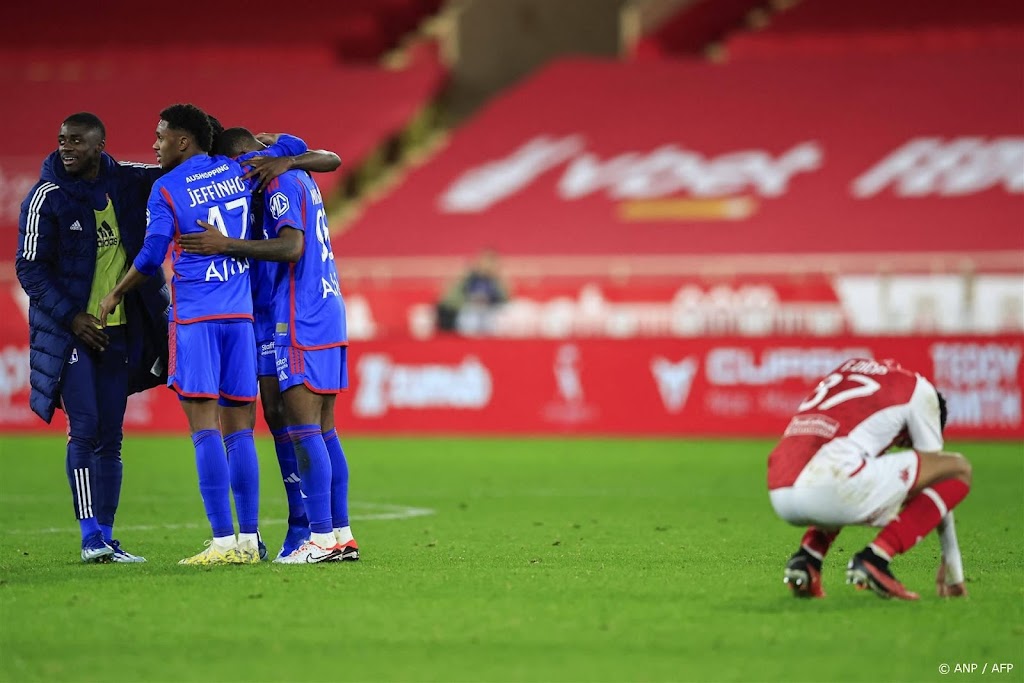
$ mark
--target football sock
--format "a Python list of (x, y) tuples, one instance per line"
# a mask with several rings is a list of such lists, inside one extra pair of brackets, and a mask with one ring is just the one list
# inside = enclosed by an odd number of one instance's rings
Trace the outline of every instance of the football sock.
[(330, 459), (332, 471), (331, 490), (331, 504), (332, 524), (335, 529), (349, 526), (348, 511), (348, 499), (349, 471), (346, 458), (339, 438), (336, 429), (331, 429), (323, 435)]
[(271, 432), (274, 438), (277, 457), (287, 497), (289, 513), (288, 522), (289, 526), (308, 526), (308, 519), (306, 515), (301, 493), (301, 483), (298, 470), (294, 445), (286, 429)]
[(969, 491), (968, 484), (958, 479), (947, 479), (924, 489), (907, 503), (896, 519), (891, 522), (882, 530), (874, 541), (874, 545), (891, 557), (906, 552), (937, 526), (945, 515), (964, 499)]
[(222, 536), (214, 535), (213, 542), (220, 550), (227, 550), (236, 547), (237, 543), (236, 538), (233, 533), (229, 535)]
[(964, 579), (962, 557), (958, 542), (955, 526), (954, 512), (950, 511), (941, 520), (937, 529), (939, 536), (943, 559), (946, 565), (946, 584), (951, 585), (963, 583)]
[(838, 535), (840, 530), (825, 530), (812, 526), (808, 528), (801, 541), (801, 548), (810, 558), (820, 572), (823, 560), (833, 542)]
[(108, 543), (112, 542), (113, 532), (113, 526), (100, 524), (99, 528), (102, 532), (103, 540)]
[(345, 527), (335, 528), (334, 533), (339, 544), (344, 544), (355, 539), (349, 526), (343, 526)]
[(93, 507), (94, 473), (92, 462), (93, 458), (92, 447), (85, 441), (76, 437), (69, 437), (66, 454), (66, 472), (72, 495), (73, 505), (76, 517), (80, 524), (80, 528), (83, 540), (89, 535), (99, 530)]
[(319, 425), (309, 424), (287, 427), (286, 430), (294, 442), (304, 504), (311, 532), (322, 534), (333, 534), (331, 515), (331, 461)]
[(100, 530), (99, 526), (98, 526), (94, 517), (79, 519), (81, 536), (83, 541), (90, 535)]
[(331, 548), (338, 544), (333, 532), (325, 533), (312, 532), (309, 540), (323, 548)]
[(237, 538), (239, 545), (246, 542), (251, 542), (253, 546), (258, 546), (258, 536), (256, 533), (240, 532)]
[(102, 455), (94, 458), (93, 463), (96, 487), (94, 494), (97, 521), (103, 532), (104, 540), (110, 542), (115, 514), (118, 508), (123, 476), (123, 464), (120, 454)]
[(211, 525), (214, 538), (234, 537), (234, 529), (229, 490), (229, 474), (226, 453), (221, 435), (218, 430), (201, 430), (192, 435), (196, 456), (196, 464), (200, 491), (208, 519)]
[(224, 436), (224, 443), (226, 448), (231, 489), (234, 497), (239, 533), (255, 534), (258, 527), (259, 499), (259, 470), (258, 459), (252, 429), (246, 429)]

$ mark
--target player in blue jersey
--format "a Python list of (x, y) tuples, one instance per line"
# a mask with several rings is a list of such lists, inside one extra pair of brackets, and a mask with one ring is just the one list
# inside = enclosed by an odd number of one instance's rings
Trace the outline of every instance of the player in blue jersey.
[[(278, 264), (254, 260), (250, 277), (252, 285), (254, 324), (258, 352), (257, 363), (259, 390), (265, 420), (274, 439), (275, 450), (289, 507), (288, 528), (279, 556), (288, 555), (309, 539), (310, 531), (303, 501), (295, 448), (286, 429), (285, 415), (275, 368), (273, 302), (273, 270)], [(263, 195), (259, 193), (276, 177), (293, 168), (319, 172), (329, 172), (337, 169), (341, 162), (337, 155), (325, 150), (309, 150), (300, 155), (295, 144), (296, 139), (306, 149), (301, 140), (282, 134), (261, 133), (255, 137), (264, 145), (274, 145), (263, 150), (259, 156), (248, 158), (243, 167), (248, 169), (246, 177), (252, 179), (255, 194), (253, 209), (257, 228), (252, 231), (254, 239), (264, 237), (263, 230), (258, 229), (263, 223)], [(213, 151), (218, 154), (218, 139), (224, 128), (215, 117), (209, 116), (214, 132)], [(250, 427), (256, 426), (254, 405), (251, 414)], [(260, 542), (261, 557), (266, 557), (266, 547)]]
[[(210, 256), (214, 254), (279, 262), (268, 268), (265, 277), (272, 280), (275, 368), (287, 425), (285, 431), (297, 451), (302, 500), (309, 522), (310, 538), (289, 554), (284, 547), (276, 562), (297, 563), (359, 559), (359, 551), (348, 521), (348, 467), (334, 424), (333, 412), (336, 394), (347, 387), (347, 334), (344, 308), (321, 193), (307, 173), (290, 171), (271, 181), (264, 194), (264, 240), (248, 241), (224, 234), (208, 221), (203, 223), (205, 232), (182, 235), (181, 248), (186, 253)], [(221, 151), (243, 163), (264, 146), (245, 129), (230, 129), (221, 134)]]
[[(168, 384), (178, 393), (193, 435), (201, 496), (214, 534), (206, 550), (181, 561), (185, 564), (258, 563), (258, 464), (249, 421), (249, 404), (256, 400), (255, 357), (248, 261), (241, 259), (196, 257), (173, 250), (172, 309), (170, 319)], [(102, 301), (100, 320), (123, 296), (159, 269), (173, 238), (195, 228), (200, 216), (230, 235), (245, 238), (251, 228), (251, 191), (243, 170), (234, 160), (209, 155), (213, 134), (207, 114), (195, 106), (178, 104), (161, 111), (154, 146), (159, 164), (168, 172), (154, 185), (147, 208), (148, 225), (145, 244), (126, 275)], [(229, 456), (240, 462), (237, 500), (240, 535), (236, 540), (230, 498)], [(229, 405), (218, 411), (218, 399), (225, 399)]]

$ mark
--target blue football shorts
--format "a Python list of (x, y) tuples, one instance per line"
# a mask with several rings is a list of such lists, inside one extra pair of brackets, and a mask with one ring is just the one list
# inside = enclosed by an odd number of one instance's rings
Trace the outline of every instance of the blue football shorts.
[(275, 345), (272, 338), (269, 340), (257, 340), (257, 347), (258, 354), (257, 361), (257, 377), (272, 376), (276, 375), (276, 360)]
[(348, 387), (347, 346), (338, 346), (314, 350), (303, 350), (297, 347), (275, 345), (276, 367), (281, 393), (294, 386), (303, 385), (315, 393), (328, 394), (336, 394)]
[(187, 324), (169, 323), (169, 349), (170, 353), (168, 385), (183, 398), (220, 398), (242, 402), (254, 401), (257, 394), (257, 355), (253, 326), (250, 320), (212, 320)]

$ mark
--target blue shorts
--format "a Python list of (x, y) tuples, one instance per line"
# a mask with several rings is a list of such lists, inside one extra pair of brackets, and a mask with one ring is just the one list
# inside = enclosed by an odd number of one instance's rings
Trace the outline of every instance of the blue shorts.
[(257, 340), (257, 347), (258, 354), (257, 361), (257, 375), (260, 377), (276, 375), (276, 362), (275, 345), (272, 338), (268, 340)]
[(249, 320), (215, 320), (185, 324), (169, 323), (169, 360), (168, 385), (183, 398), (229, 399), (233, 401), (248, 402), (254, 401), (257, 395), (256, 350), (253, 326)]
[(327, 394), (336, 394), (348, 387), (347, 357), (347, 345), (314, 350), (304, 350), (288, 346), (276, 346), (276, 368), (281, 392), (297, 385), (304, 385), (314, 393)]

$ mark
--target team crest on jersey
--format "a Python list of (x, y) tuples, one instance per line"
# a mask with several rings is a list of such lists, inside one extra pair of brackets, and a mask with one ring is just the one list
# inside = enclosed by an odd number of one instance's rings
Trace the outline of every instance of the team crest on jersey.
[(289, 203), (286, 195), (281, 192), (275, 192), (270, 198), (268, 204), (273, 218), (278, 219), (288, 211), (289, 207)]

